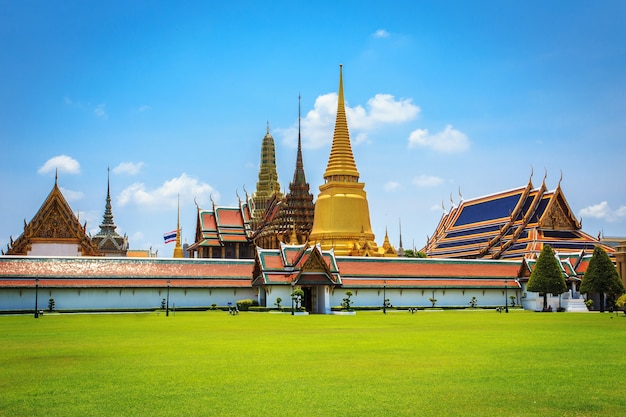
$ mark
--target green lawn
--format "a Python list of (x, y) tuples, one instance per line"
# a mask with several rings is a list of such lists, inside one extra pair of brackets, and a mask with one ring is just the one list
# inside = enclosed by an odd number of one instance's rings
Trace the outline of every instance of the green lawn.
[(379, 312), (360, 312), (355, 316), (297, 316), (263, 313), (242, 313), (235, 317), (223, 312), (178, 313), (166, 317), (163, 313), (135, 314), (46, 315), (36, 320), (31, 316), (0, 316), (0, 416), (181, 416), (185, 415), (214, 416), (433, 416), (619, 416), (626, 410), (626, 390), (622, 382), (626, 363), (626, 317), (595, 313), (535, 313), (516, 310), (508, 314), (491, 311), (395, 312), (385, 315)]

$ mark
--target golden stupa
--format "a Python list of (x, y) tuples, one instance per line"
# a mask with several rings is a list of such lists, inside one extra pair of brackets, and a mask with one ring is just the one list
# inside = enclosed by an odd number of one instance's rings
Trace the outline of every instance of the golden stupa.
[(315, 206), (314, 222), (309, 239), (310, 244), (320, 244), (323, 250), (333, 249), (335, 254), (339, 256), (395, 256), (395, 250), (379, 249), (374, 239), (374, 235), (371, 228), (368, 202), (364, 188), (365, 184), (359, 181), (359, 176), (352, 151), (345, 109), (342, 73), (342, 68), (340, 64), (340, 72), (337, 113), (331, 151), (324, 177), (324, 184), (319, 187), (320, 191)]

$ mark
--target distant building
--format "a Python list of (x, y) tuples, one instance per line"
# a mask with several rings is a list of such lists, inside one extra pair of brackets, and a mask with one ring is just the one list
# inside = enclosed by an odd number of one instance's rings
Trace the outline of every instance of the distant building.
[(517, 259), (538, 257), (544, 245), (548, 244), (558, 253), (568, 253), (584, 251), (592, 252), (595, 246), (599, 245), (610, 254), (614, 252), (613, 248), (582, 231), (581, 223), (574, 215), (559, 184), (555, 190), (547, 191), (544, 178), (539, 188), (534, 188), (531, 178), (526, 186), (469, 200), (462, 200), (443, 215), (435, 231), (422, 250), (430, 257), (478, 259)]
[(281, 243), (288, 243), (294, 245), (307, 243), (312, 228), (315, 208), (309, 184), (306, 180), (302, 155), (300, 122), (299, 124), (296, 163), (293, 178), (289, 185), (289, 191), (286, 196), (281, 198), (280, 194), (276, 193), (269, 199), (265, 212), (261, 221), (257, 223), (253, 238), (255, 245), (262, 248), (271, 249), (279, 248)]
[(250, 223), (251, 215), (248, 204), (239, 201), (239, 207), (228, 207), (216, 206), (212, 201), (212, 209), (208, 210), (197, 207), (197, 218), (195, 238), (194, 243), (189, 245), (187, 249), (191, 258), (250, 259), (254, 257), (254, 247), (252, 241), (252, 233)]
[(250, 223), (253, 230), (255, 230), (264, 218), (268, 203), (273, 198), (280, 200), (283, 196), (281, 190), (276, 167), (276, 157), (274, 141), (270, 131), (268, 122), (267, 131), (262, 142), (260, 165), (256, 187), (256, 191), (252, 194), (252, 198), (249, 202), (251, 215)]
[(6, 251), (2, 251), (2, 254), (28, 256), (96, 256), (101, 255), (98, 246), (86, 233), (86, 223), (82, 226), (77, 217), (73, 212), (63, 195), (58, 185), (58, 175), (56, 175), (54, 186), (39, 210), (28, 224), (24, 221), (24, 231), (14, 242), (12, 237)]

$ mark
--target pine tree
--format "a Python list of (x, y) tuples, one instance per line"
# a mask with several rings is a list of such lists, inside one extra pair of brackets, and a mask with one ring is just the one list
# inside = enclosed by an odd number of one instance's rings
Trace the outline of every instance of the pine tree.
[(534, 292), (543, 293), (543, 309), (547, 310), (547, 294), (561, 294), (567, 290), (567, 286), (565, 282), (564, 275), (557, 259), (550, 245), (544, 245), (527, 284), (527, 290)]
[(583, 278), (580, 288), (581, 293), (589, 293), (594, 292), (600, 294), (600, 311), (605, 312), (605, 292), (614, 300), (626, 291), (615, 267), (607, 254), (600, 246), (595, 246), (593, 254)]

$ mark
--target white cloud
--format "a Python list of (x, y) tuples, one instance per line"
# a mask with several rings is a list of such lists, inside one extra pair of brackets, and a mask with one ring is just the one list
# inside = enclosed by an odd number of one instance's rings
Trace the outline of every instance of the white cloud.
[(390, 36), (389, 32), (387, 30), (383, 29), (377, 29), (372, 35), (373, 37), (378, 38), (386, 38)]
[(180, 177), (171, 179), (165, 182), (158, 188), (151, 190), (146, 189), (145, 183), (134, 183), (122, 191), (118, 198), (118, 205), (123, 206), (132, 204), (154, 209), (161, 208), (171, 208), (177, 206), (178, 199), (178, 195), (180, 195), (181, 202), (196, 199), (199, 204), (209, 203), (211, 194), (215, 200), (219, 200), (219, 194), (208, 184), (199, 181), (195, 178), (190, 177), (183, 173)]
[[(357, 144), (367, 141), (367, 132), (385, 125), (403, 123), (417, 117), (421, 109), (413, 103), (411, 99), (403, 99), (397, 100), (390, 94), (377, 94), (368, 100), (366, 107), (361, 106), (351, 107), (346, 103), (345, 108), (348, 124), (352, 140)], [(331, 143), (335, 123), (338, 97), (336, 93), (328, 93), (317, 98), (312, 109), (301, 120), (303, 146), (310, 149), (316, 149)], [(295, 144), (297, 137), (297, 122), (289, 128), (276, 128), (276, 133), (283, 136), (283, 142)]]
[(132, 162), (123, 162), (112, 169), (113, 173), (117, 174), (121, 174), (134, 175), (138, 174), (144, 164), (143, 162), (134, 163)]
[(605, 220), (609, 222), (618, 222), (626, 218), (626, 206), (622, 206), (615, 210), (610, 208), (607, 201), (603, 201), (599, 203), (582, 209), (579, 211), (579, 216), (584, 218), (589, 217)]
[(400, 183), (399, 183), (395, 181), (388, 181), (388, 182), (384, 184), (384, 190), (390, 192), (394, 191), (400, 187)]
[(408, 147), (413, 148), (419, 146), (428, 147), (439, 152), (463, 152), (470, 148), (470, 142), (466, 135), (460, 131), (455, 129), (451, 125), (447, 125), (445, 129), (438, 133), (432, 134), (426, 129), (418, 129), (410, 133)]
[(434, 176), (425, 175), (421, 175), (413, 178), (412, 183), (417, 186), (422, 188), (431, 187), (435, 187), (439, 185), (445, 181), (442, 178)]
[(139, 112), (145, 112), (151, 110), (151, 106), (147, 105), (142, 105), (137, 108), (138, 113)]
[(94, 114), (99, 118), (103, 119), (107, 119), (109, 117), (108, 116), (105, 110), (105, 104), (98, 104), (94, 109)]
[(80, 200), (84, 197), (83, 193), (79, 191), (70, 190), (62, 187), (60, 187), (60, 189), (65, 199), (69, 202)]
[(44, 163), (38, 170), (38, 174), (45, 174), (51, 172), (56, 172), (56, 171), (69, 174), (78, 174), (80, 171), (80, 166), (79, 162), (69, 156), (65, 155), (60, 155), (51, 158)]

